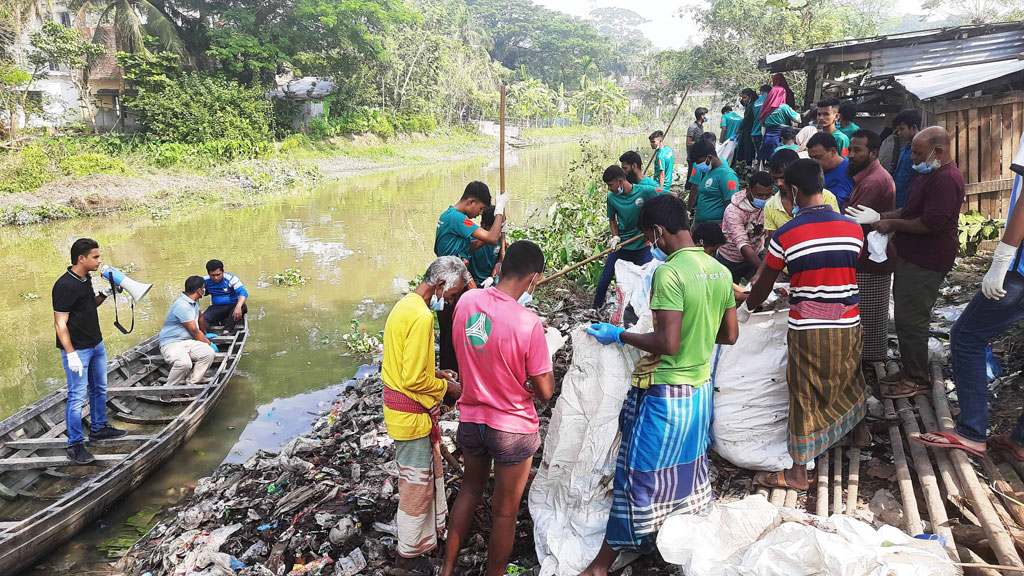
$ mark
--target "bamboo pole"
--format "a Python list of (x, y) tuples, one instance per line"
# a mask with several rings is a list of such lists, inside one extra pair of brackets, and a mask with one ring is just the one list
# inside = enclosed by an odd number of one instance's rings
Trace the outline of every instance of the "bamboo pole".
[[(996, 510), (980, 482), (964, 450), (947, 450), (959, 476), (968, 499), (989, 539), (990, 546), (1001, 564), (1012, 566), (1024, 566), (1015, 549), (1013, 541), (1000, 519)], [(954, 424), (949, 408), (940, 367), (933, 363), (932, 370), (933, 401), (941, 429), (953, 429)]]
[(985, 474), (988, 478), (992, 492), (1000, 497), (1003, 501), (1003, 503), (1015, 522), (1020, 527), (1024, 527), (1024, 505), (1019, 503), (1019, 499), (1015, 491), (1010, 484), (1004, 477), (989, 455), (985, 455), (987, 456), (981, 460)]
[(896, 400), (896, 405), (909, 439), (909, 447), (917, 474), (919, 483), (923, 491), (933, 533), (947, 538), (947, 549), (951, 555), (956, 555), (956, 548), (945, 507), (934, 469), (929, 458), (926, 447), (912, 439), (920, 435), (918, 423), (908, 399), (904, 398)]
[(817, 466), (817, 491), (816, 514), (825, 518), (829, 515), (828, 510), (828, 501), (829, 457), (827, 452), (818, 457)]
[(797, 504), (799, 493), (794, 489), (787, 489), (784, 502), (784, 506), (790, 508), (795, 508)]
[[(692, 87), (692, 83), (687, 87), (682, 98), (679, 103), (667, 127), (663, 132), (663, 133), (666, 138), (676, 118)], [(645, 175), (656, 157), (658, 151), (655, 150), (644, 169), (643, 175)]]
[[(499, 138), (500, 142), (499, 167), (499, 174), (500, 182), (499, 186), (500, 194), (506, 193), (505, 178), (505, 146), (506, 142), (505, 137), (506, 111), (506, 88), (503, 83), (500, 88), (500, 117)], [(506, 239), (503, 230), (500, 239), (500, 248), (499, 261), (504, 261), (506, 246)], [(504, 222), (502, 222), (502, 228), (504, 228)]]
[(832, 467), (833, 482), (832, 483), (832, 512), (835, 514), (842, 514), (843, 512), (842, 463), (842, 455), (843, 451), (842, 447), (837, 446), (832, 449), (833, 460)]
[(847, 494), (846, 507), (846, 514), (854, 516), (858, 506), (859, 474), (861, 449), (855, 446), (849, 449), (848, 454), (849, 464)]
[(786, 494), (786, 489), (782, 488), (775, 488), (771, 490), (769, 499), (770, 503), (775, 506), (780, 507), (784, 506), (785, 502)]
[[(946, 451), (932, 451), (948, 498), (949, 497), (961, 497), (963, 491), (960, 485), (958, 476)], [(939, 430), (938, 421), (935, 415), (933, 406), (925, 395), (917, 395), (915, 400), (926, 432), (933, 432)]]
[(616, 249), (621, 248), (638, 240), (644, 237), (642, 233), (621, 243), (615, 248), (610, 248), (606, 249), (600, 253), (575, 264), (571, 265), (556, 273), (541, 280), (536, 284), (539, 286), (560, 277), (569, 272), (606, 256)]
[[(898, 483), (907, 520), (907, 530), (909, 534), (914, 535), (923, 533), (924, 527), (919, 511), (907, 460), (899, 427), (899, 419), (895, 412), (892, 399), (883, 399), (883, 406), (888, 427), (890, 442), (896, 468)], [(879, 381), (885, 374), (885, 367), (880, 363), (875, 363), (874, 365)]]

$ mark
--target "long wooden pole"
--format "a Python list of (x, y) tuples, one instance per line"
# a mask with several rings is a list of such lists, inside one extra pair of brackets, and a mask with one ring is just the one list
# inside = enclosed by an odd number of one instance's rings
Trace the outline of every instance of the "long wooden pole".
[[(499, 127), (500, 151), (499, 168), (500, 178), (499, 193), (503, 195), (506, 191), (505, 182), (505, 134), (506, 112), (506, 88), (503, 83), (500, 88), (500, 129)], [(500, 238), (500, 250), (499, 261), (503, 261), (505, 255), (506, 245), (505, 233), (503, 231)], [(501, 226), (504, 228), (504, 221)]]
[(596, 255), (590, 257), (575, 264), (571, 265), (556, 273), (541, 280), (538, 285), (542, 285), (548, 282), (564, 275), (569, 272), (606, 256), (616, 249), (631, 244), (644, 237), (643, 233), (638, 235), (621, 243), (615, 248), (609, 248)]
[[(664, 136), (667, 136), (677, 116), (691, 89), (692, 84), (687, 86), (687, 87), (682, 98), (679, 103), (667, 127), (663, 132)], [(654, 159), (657, 155), (657, 151), (655, 151), (650, 158), (646, 166), (645, 166), (643, 174), (646, 174)]]
[[(888, 423), (890, 442), (897, 474), (898, 485), (900, 490), (906, 516), (906, 526), (908, 534), (915, 535), (924, 533), (924, 526), (921, 519), (903, 443), (903, 439), (899, 428), (900, 420), (896, 413), (892, 399), (883, 398), (882, 402), (885, 419)], [(885, 365), (875, 362), (874, 367), (879, 380), (887, 375)]]

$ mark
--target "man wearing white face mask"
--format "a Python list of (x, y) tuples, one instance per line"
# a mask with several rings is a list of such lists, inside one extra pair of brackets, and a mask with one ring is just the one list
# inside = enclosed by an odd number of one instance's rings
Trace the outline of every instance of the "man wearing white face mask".
[(952, 267), (959, 248), (958, 233), (958, 216), (966, 193), (963, 177), (951, 155), (949, 134), (943, 127), (933, 126), (920, 131), (911, 142), (911, 160), (917, 175), (911, 184), (906, 205), (899, 210), (881, 213), (869, 207), (859, 206), (847, 208), (847, 215), (883, 234), (893, 234), (892, 242), (897, 254), (893, 283), (894, 316), (902, 364), (901, 371), (882, 380), (882, 395), (889, 398), (908, 397), (929, 392), (931, 388), (927, 346), (932, 309), (937, 299), (940, 284)]
[(383, 395), (383, 413), (388, 434), (394, 440), (399, 471), (399, 504), (397, 518), (398, 543), (396, 567), (409, 573), (432, 574), (431, 564), (423, 555), (437, 547), (437, 537), (446, 530), (447, 505), (440, 449), (440, 432), (436, 424), (442, 398), (457, 399), (461, 393), (458, 375), (450, 370), (435, 370), (433, 311), (440, 311), (452, 302), (471, 279), (466, 266), (458, 256), (441, 256), (429, 266), (420, 285), (399, 301), (389, 314), (384, 331), (384, 349), (382, 365)]
[(464, 392), (459, 401), (460, 419), (457, 440), (464, 453), (465, 471), (463, 483), (453, 507), (442, 576), (454, 574), (459, 551), (467, 535), (482, 494), (487, 487), (493, 461), (495, 485), (491, 500), (493, 522), (488, 549), (488, 574), (504, 574), (514, 541), (516, 519), (522, 494), (530, 473), (533, 457), (540, 445), (539, 421), (534, 404), (534, 397), (545, 403), (552, 397), (554, 384), (551, 360), (540, 318), (524, 306), (531, 301), (544, 267), (544, 257), (540, 247), (530, 241), (517, 241), (507, 248), (499, 282), (495, 287), (470, 291), (461, 297), (454, 319), (454, 343), (463, 378)]

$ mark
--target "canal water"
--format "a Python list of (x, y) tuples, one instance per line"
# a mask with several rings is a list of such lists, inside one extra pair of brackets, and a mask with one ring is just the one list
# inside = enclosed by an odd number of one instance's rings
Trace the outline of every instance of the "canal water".
[[(134, 279), (155, 284), (146, 299), (135, 308), (135, 332), (125, 337), (113, 327), (114, 313), (109, 301), (99, 309), (108, 353), (117, 354), (158, 331), (168, 308), (190, 274), (203, 275), (207, 259), (218, 258), (248, 286), (251, 333), (243, 360), (216, 408), (188, 444), (145, 483), (38, 566), (46, 574), (77, 572), (105, 557), (100, 545), (136, 535), (130, 525), (148, 522), (151, 514), (178, 502), (192, 484), (226, 461), (242, 461), (258, 448), (272, 449), (307, 429), (314, 417), (370, 359), (350, 353), (343, 339), (353, 319), (373, 334), (383, 328), (387, 313), (411, 280), (431, 261), (437, 216), (459, 198), (466, 183), (477, 178), (498, 189), (498, 160), (479, 158), (342, 178), (326, 184), (264, 198), (250, 206), (189, 209), (185, 213), (165, 212), (121, 214), (71, 221), (0, 229), (0, 266), (8, 272), (0, 292), (0, 419), (65, 385), (54, 343), (50, 289), (67, 264), (68, 245), (77, 237), (90, 236), (99, 242), (104, 263), (131, 268)], [(510, 218), (516, 223), (542, 217), (565, 177), (569, 162), (580, 155), (578, 143), (513, 150), (506, 163)], [(643, 134), (599, 142), (611, 165), (628, 148), (650, 152)], [(273, 284), (270, 276), (295, 267), (310, 281), (295, 288)], [(122, 324), (130, 313), (122, 301)]]

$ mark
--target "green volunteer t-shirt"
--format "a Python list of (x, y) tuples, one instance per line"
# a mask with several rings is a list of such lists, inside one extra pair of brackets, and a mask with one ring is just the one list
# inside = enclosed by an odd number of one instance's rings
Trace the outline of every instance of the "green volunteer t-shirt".
[(799, 145), (794, 144), (792, 145), (783, 145), (777, 146), (773, 152), (773, 154), (778, 151), (782, 149), (790, 149), (796, 151), (800, 150), (799, 149)]
[(710, 358), (725, 311), (735, 306), (731, 273), (713, 257), (706, 255), (700, 246), (676, 250), (655, 272), (652, 283), (651, 309), (683, 312), (679, 350), (673, 356), (661, 355), (654, 372), (652, 384), (657, 385), (680, 385), (701, 386), (707, 382), (711, 374)]
[(844, 157), (848, 157), (850, 140), (846, 134), (837, 129), (832, 133), (837, 143), (837, 149), (840, 155)]
[(724, 163), (706, 174), (699, 187), (696, 208), (695, 222), (712, 222), (719, 223), (723, 220), (725, 208), (730, 202), (732, 197), (739, 189), (737, 173)]
[[(646, 176), (636, 184), (633, 184), (634, 190), (638, 188), (645, 189), (649, 189), (653, 193), (657, 194), (656, 190), (657, 186), (657, 182), (649, 176)], [(665, 193), (668, 191), (664, 191), (661, 193)]]
[(668, 146), (663, 146), (656, 154), (654, 165), (654, 180), (657, 182), (659, 175), (664, 172), (663, 192), (669, 192), (672, 182), (674, 161), (673, 152)]
[(796, 120), (799, 116), (791, 107), (786, 104), (781, 104), (764, 119), (764, 126), (781, 126), (790, 125), (792, 121)]
[[(652, 198), (658, 194), (654, 188), (634, 185), (630, 193), (620, 194), (616, 192), (609, 192), (606, 203), (608, 218), (615, 218), (618, 225), (618, 234), (621, 240), (625, 241), (639, 235), (640, 231), (637, 225), (639, 215), (646, 201)], [(637, 241), (626, 248), (636, 250), (644, 247), (643, 241)]]
[(852, 139), (853, 133), (859, 130), (861, 128), (855, 123), (851, 122), (848, 126), (845, 127), (837, 126), (837, 132), (841, 132), (846, 135), (848, 139)]
[(438, 222), (435, 238), (434, 252), (437, 257), (452, 255), (468, 260), (470, 253), (471, 236), (479, 226), (466, 216), (453, 207), (449, 207), (441, 216)]
[(704, 169), (704, 165), (695, 165), (691, 167), (690, 176), (688, 180), (689, 183), (698, 186), (698, 187), (705, 178), (709, 170)]
[(482, 284), (486, 278), (490, 277), (498, 258), (500, 250), (500, 245), (489, 245), (485, 244), (474, 251), (470, 253), (468, 269), (475, 281), (478, 285)]
[(729, 112), (721, 118), (720, 127), (724, 127), (726, 129), (724, 137), (725, 141), (731, 139), (736, 133), (743, 119), (743, 117), (735, 112)]

